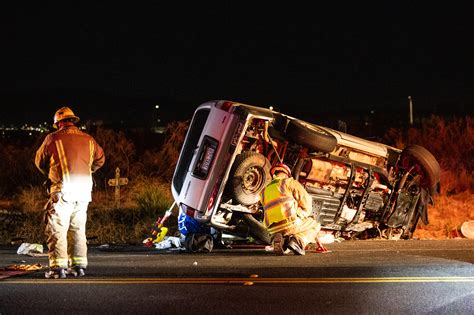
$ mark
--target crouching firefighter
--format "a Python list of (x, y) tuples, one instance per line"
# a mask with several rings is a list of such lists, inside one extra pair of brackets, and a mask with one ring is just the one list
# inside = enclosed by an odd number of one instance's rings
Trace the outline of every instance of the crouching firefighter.
[(296, 255), (305, 255), (305, 249), (309, 243), (316, 243), (321, 250), (325, 249), (320, 243), (317, 237), (321, 227), (319, 223), (312, 218), (312, 201), (310, 196), (301, 183), (300, 183), (291, 176), (291, 171), (289, 167), (282, 163), (278, 163), (271, 168), (270, 173), (274, 179), (261, 191), (260, 199), (264, 209), (264, 223), (272, 237), (274, 252), (278, 255), (283, 255), (290, 250)]
[[(104, 151), (93, 137), (79, 130), (76, 125), (79, 121), (79, 117), (75, 116), (72, 110), (66, 106), (55, 112), (53, 128), (59, 129), (47, 135), (42, 144), (36, 152), (35, 163), (40, 172), (48, 176), (48, 181), (52, 184), (49, 188), (50, 198), (45, 207), (46, 213), (45, 217), (46, 225), (45, 231), (47, 238), (49, 265), (49, 269), (45, 274), (46, 278), (66, 278), (67, 271), (76, 276), (83, 276), (88, 265), (87, 254), (86, 226), (88, 205), (91, 200), (91, 193), (93, 184), (92, 173), (102, 167), (105, 161)], [(68, 245), (68, 233), (70, 237), (70, 242)]]

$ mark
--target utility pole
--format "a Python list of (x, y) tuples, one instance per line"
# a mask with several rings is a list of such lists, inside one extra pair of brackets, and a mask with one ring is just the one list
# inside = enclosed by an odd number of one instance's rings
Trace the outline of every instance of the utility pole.
[(408, 96), (409, 104), (409, 124), (412, 125), (413, 125), (413, 104), (411, 96)]

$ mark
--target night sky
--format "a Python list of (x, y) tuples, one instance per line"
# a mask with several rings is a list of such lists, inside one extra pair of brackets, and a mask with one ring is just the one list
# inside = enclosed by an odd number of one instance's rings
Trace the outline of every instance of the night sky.
[(155, 105), (160, 105), (159, 114), (168, 119), (188, 120), (197, 106), (206, 100), (225, 99), (261, 106), (273, 106), (288, 114), (314, 121), (326, 115), (361, 115), (372, 110), (376, 113), (397, 114), (407, 112), (408, 96), (412, 96), (416, 113), (422, 114), (459, 115), (472, 114), (473, 100), (474, 37), (472, 24), (473, 6), (471, 2), (391, 1), (374, 1), (362, 5), (359, 1), (322, 3), (307, 1), (296, 2), (254, 1), (146, 1), (129, 2), (80, 1), (73, 5), (62, 2), (35, 2), (2, 10), (8, 15), (2, 22), (2, 64), (0, 94), (0, 125), (19, 122), (52, 122), (53, 111), (67, 104), (84, 120), (99, 120), (137, 124), (148, 122)]

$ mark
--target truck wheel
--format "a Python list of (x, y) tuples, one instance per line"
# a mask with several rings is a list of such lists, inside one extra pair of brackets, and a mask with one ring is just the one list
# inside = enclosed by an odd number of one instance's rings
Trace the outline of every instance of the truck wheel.
[(288, 122), (288, 118), (285, 117), (280, 114), (275, 114), (274, 117), (273, 128), (278, 131), (282, 133), (284, 133), (286, 130)]
[(322, 152), (327, 153), (333, 151), (336, 146), (337, 142), (336, 138), (322, 129), (316, 126), (297, 119), (289, 122), (286, 130), (287, 134), (291, 139), (297, 143), (307, 147), (313, 150)]
[(271, 237), (264, 225), (257, 220), (252, 214), (245, 213), (244, 215), (243, 213), (243, 220), (249, 228), (249, 234), (253, 237), (258, 240), (262, 243), (266, 245), (272, 244), (271, 243)]
[(247, 151), (237, 156), (232, 167), (230, 176), (229, 184), (230, 194), (235, 201), (243, 205), (251, 205), (259, 201), (260, 196), (259, 195), (265, 186), (271, 181), (270, 168), (271, 166), (269, 161), (266, 157), (259, 153), (250, 151)]
[(417, 145), (409, 145), (402, 151), (399, 164), (402, 168), (407, 170), (414, 166), (414, 173), (421, 176), (420, 186), (426, 188), (431, 189), (439, 183), (440, 179), (440, 168), (439, 164), (436, 159), (428, 150), (421, 146)]

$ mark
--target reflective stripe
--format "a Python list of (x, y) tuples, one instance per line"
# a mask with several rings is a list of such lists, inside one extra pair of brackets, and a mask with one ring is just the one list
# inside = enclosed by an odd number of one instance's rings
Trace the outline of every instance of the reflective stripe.
[(87, 257), (83, 257), (75, 256), (73, 257), (71, 257), (72, 266), (80, 265), (82, 266), (86, 266), (88, 262)]
[(92, 140), (89, 140), (89, 148), (90, 154), (89, 167), (91, 167), (93, 163), (94, 159), (94, 144)]
[(269, 234), (272, 235), (276, 233), (281, 232), (286, 230), (290, 227), (294, 225), (295, 221), (293, 220), (285, 220), (277, 223), (273, 223), (268, 229)]
[(280, 222), (286, 219), (294, 217), (296, 213), (295, 214), (296, 205), (293, 196), (289, 193), (285, 187), (285, 180), (277, 178), (270, 183), (263, 191), (261, 195), (261, 200), (265, 210), (265, 214), (264, 223), (267, 227), (276, 222)]
[(70, 178), (67, 160), (63, 145), (62, 140), (58, 139), (60, 140), (55, 141), (55, 143), (58, 153), (59, 160), (62, 172), (62, 177), (65, 183), (66, 182), (70, 182)]
[(265, 208), (268, 209), (270, 209), (279, 205), (282, 203), (287, 203), (292, 201), (294, 199), (291, 197), (286, 197), (282, 196), (282, 197), (273, 200), (265, 204)]
[(68, 260), (67, 258), (63, 258), (49, 257), (49, 266), (52, 268), (67, 268), (68, 266)]
[(292, 217), (294, 212), (293, 209), (293, 201), (288, 198), (283, 198), (279, 200), (278, 199), (278, 203), (269, 208), (265, 208), (265, 217), (267, 225), (268, 226), (273, 223), (281, 221)]

